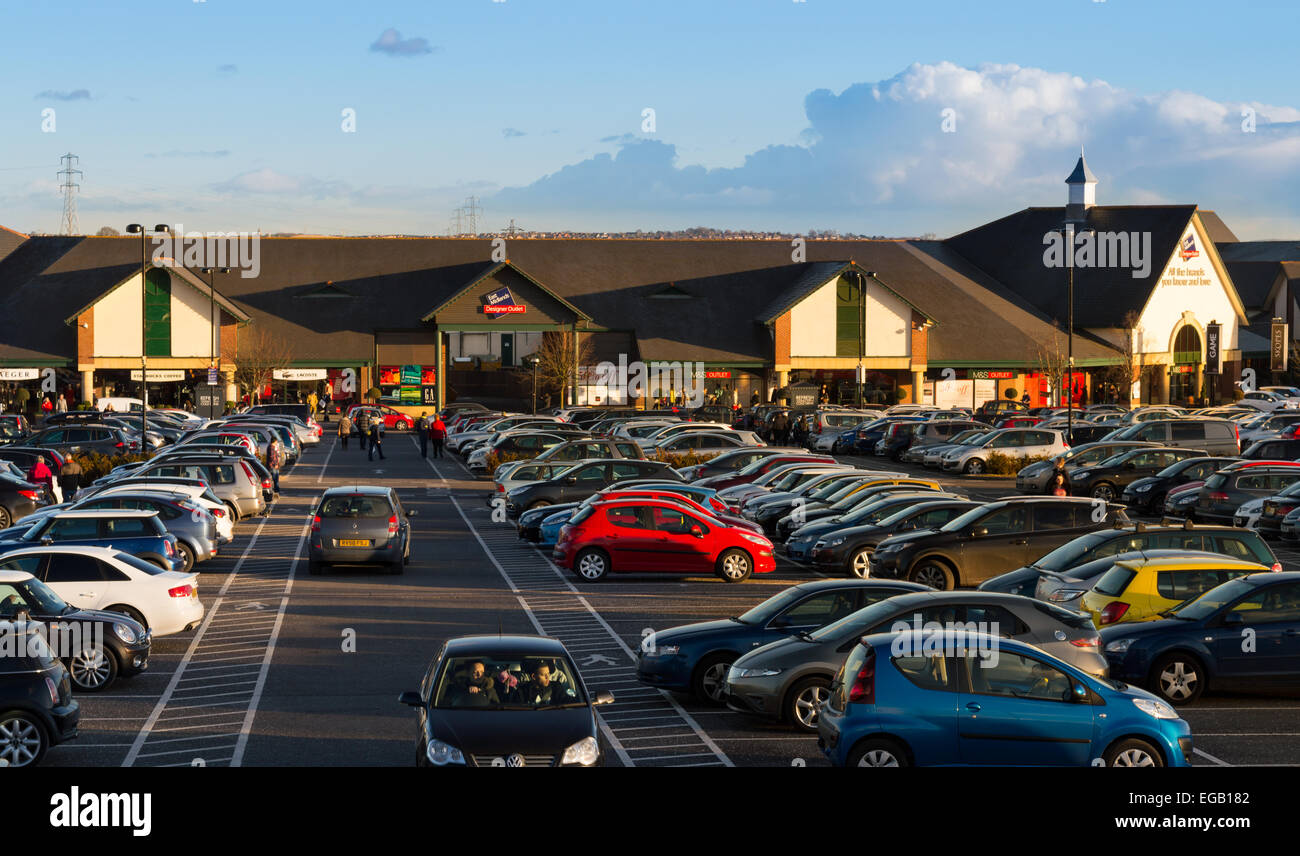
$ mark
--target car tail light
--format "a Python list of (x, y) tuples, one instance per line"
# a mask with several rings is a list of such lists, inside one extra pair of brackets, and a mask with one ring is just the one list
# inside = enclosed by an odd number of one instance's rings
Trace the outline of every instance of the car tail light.
[(398, 519), (396, 515), (392, 515), (388, 520), (388, 534), (391, 536), (396, 535), (398, 531)]
[(272, 481), (269, 479), (263, 479), (261, 483), (261, 489), (268, 490), (272, 488)]
[(319, 515), (314, 515), (311, 525), (311, 532), (321, 532), (321, 519)]
[(191, 596), (194, 592), (193, 586), (189, 585), (185, 585), (173, 588), (168, 590), (168, 595), (173, 598), (186, 598)]
[(17, 492), (22, 496), (33, 501), (39, 501), (39, 495), (34, 491), (22, 489)]
[(1101, 620), (1103, 624), (1111, 624), (1119, 621), (1128, 610), (1130, 605), (1121, 601), (1112, 601), (1103, 608), (1100, 614)]
[(1272, 572), (1281, 572), (1283, 569), (1281, 563), (1275, 561), (1271, 567)]
[(259, 481), (251, 467), (245, 461), (240, 461), (240, 464), (247, 478), (252, 485), (256, 487), (259, 483)]
[(125, 443), (121, 441), (116, 442), (114, 447), (120, 449), (125, 448)]
[(173, 543), (169, 540), (164, 542), (165, 544), (165, 551), (168, 557), (174, 557), (176, 553)]
[(50, 695), (52, 705), (58, 706), (59, 702), (59, 694), (57, 685), (50, 676), (45, 676), (45, 682)]
[(226, 516), (226, 512), (225, 508), (215, 508), (211, 509), (211, 513), (214, 517), (219, 518), (223, 518)]
[(875, 704), (874, 684), (875, 670), (875, 650), (865, 645), (868, 653), (854, 679), (849, 692), (849, 703)]
[(505, 492), (504, 485), (501, 483), (497, 483), (497, 492), (501, 492), (503, 493)]
[(1076, 639), (1069, 640), (1071, 645), (1082, 648), (1099, 649), (1100, 645), (1100, 637), (1094, 634), (1090, 636)]

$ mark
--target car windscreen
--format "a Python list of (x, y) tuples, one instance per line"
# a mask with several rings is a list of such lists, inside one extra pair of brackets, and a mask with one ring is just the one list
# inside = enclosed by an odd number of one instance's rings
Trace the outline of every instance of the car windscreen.
[(1227, 604), (1255, 590), (1256, 586), (1242, 578), (1238, 578), (1215, 587), (1196, 598), (1174, 607), (1165, 614), (1181, 619), (1196, 620), (1205, 619)]
[(760, 626), (764, 624), (774, 616), (805, 596), (806, 592), (793, 586), (773, 595), (736, 617), (742, 622), (749, 625)]
[(328, 497), (323, 501), (317, 513), (321, 518), (387, 518), (394, 513), (387, 497), (358, 494)]
[(449, 658), (442, 668), (432, 699), (434, 709), (450, 709), (521, 710), (584, 706), (588, 703), (570, 663), (563, 657), (539, 656), (519, 653)]

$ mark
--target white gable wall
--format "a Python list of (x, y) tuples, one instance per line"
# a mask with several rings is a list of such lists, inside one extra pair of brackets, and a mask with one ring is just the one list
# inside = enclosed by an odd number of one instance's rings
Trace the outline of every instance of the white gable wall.
[(1209, 258), (1205, 238), (1189, 223), (1183, 237), (1192, 233), (1199, 255), (1184, 260), (1181, 255), (1182, 242), (1165, 265), (1158, 283), (1140, 317), (1139, 326), (1141, 335), (1138, 349), (1140, 353), (1166, 353), (1171, 350), (1173, 333), (1183, 320), (1184, 313), (1190, 311), (1201, 336), (1202, 351), (1204, 347), (1204, 327), (1214, 320), (1222, 325), (1222, 346), (1225, 351), (1238, 348), (1238, 320), (1227, 290)]
[[(98, 302), (95, 307), (96, 319), (114, 319), (113, 324), (95, 323), (93, 351), (95, 357), (139, 357), (141, 353), (142, 317), (140, 275), (136, 274)], [(210, 299), (179, 278), (171, 276), (171, 335), (172, 357), (208, 357), (211, 349)]]
[[(838, 278), (828, 282), (797, 304), (791, 311), (790, 357), (836, 357), (836, 296)], [(911, 337), (911, 307), (875, 282), (868, 280), (865, 305), (866, 317), (866, 357), (904, 357), (910, 355)]]

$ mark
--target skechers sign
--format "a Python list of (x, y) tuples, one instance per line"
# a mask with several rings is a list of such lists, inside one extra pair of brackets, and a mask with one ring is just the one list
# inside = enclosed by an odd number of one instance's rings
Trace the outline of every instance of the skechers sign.
[(483, 310), (484, 314), (496, 317), (509, 314), (522, 314), (526, 312), (527, 306), (515, 303), (513, 296), (508, 288), (500, 288), (483, 296), (484, 301)]

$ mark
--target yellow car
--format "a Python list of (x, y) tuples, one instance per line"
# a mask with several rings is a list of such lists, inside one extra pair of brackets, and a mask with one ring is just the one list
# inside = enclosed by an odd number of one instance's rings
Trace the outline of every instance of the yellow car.
[(1131, 560), (1118, 562), (1098, 579), (1090, 591), (1083, 595), (1080, 608), (1091, 615), (1094, 625), (1099, 629), (1110, 625), (1148, 620), (1186, 600), (1196, 597), (1225, 582), (1247, 574), (1271, 572), (1272, 568), (1257, 563), (1226, 557), (1169, 557)]

